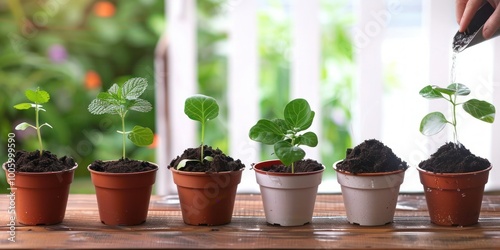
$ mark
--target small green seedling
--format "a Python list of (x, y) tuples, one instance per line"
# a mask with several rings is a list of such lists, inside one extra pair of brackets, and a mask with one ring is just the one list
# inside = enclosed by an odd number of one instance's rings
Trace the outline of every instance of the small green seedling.
[(209, 156), (204, 157), (203, 152), (204, 143), (204, 139), (206, 124), (209, 120), (215, 119), (219, 113), (219, 107), (217, 101), (212, 97), (207, 96), (203, 95), (195, 95), (190, 97), (185, 100), (184, 112), (190, 119), (201, 122), (201, 132), (200, 159), (184, 159), (177, 164), (177, 169), (181, 169), (185, 166), (187, 162), (194, 161), (203, 162), (204, 160), (211, 161), (214, 159)]
[(91, 102), (88, 109), (93, 115), (110, 114), (116, 114), (120, 116), (122, 125), (122, 131), (116, 131), (122, 135), (122, 156), (125, 160), (125, 154), (126, 150), (125, 145), (127, 136), (136, 146), (145, 146), (150, 145), (153, 141), (154, 136), (152, 130), (149, 128), (140, 126), (136, 126), (130, 131), (125, 131), (125, 116), (129, 111), (148, 112), (152, 109), (152, 105), (146, 100), (139, 98), (147, 88), (148, 84), (146, 78), (132, 78), (125, 82), (121, 88), (117, 83), (113, 84), (108, 91), (99, 93), (96, 99)]
[(458, 83), (454, 83), (445, 88), (430, 85), (425, 87), (418, 93), (425, 98), (432, 99), (446, 99), (452, 106), (452, 116), (450, 121), (440, 112), (433, 112), (426, 115), (422, 120), (420, 124), (420, 132), (425, 135), (430, 136), (439, 133), (447, 124), (451, 124), (454, 130), (453, 131), (455, 144), (458, 144), (457, 121), (456, 110), (458, 105), (462, 105), (463, 109), (473, 117), (485, 122), (493, 123), (495, 118), (495, 106), (487, 102), (475, 99), (471, 99), (462, 103), (457, 100), (459, 96), (466, 96), (470, 94), (470, 89), (465, 85)]
[(304, 145), (314, 147), (318, 145), (318, 136), (313, 132), (307, 132), (300, 134), (299, 132), (304, 131), (310, 127), (313, 121), (315, 114), (311, 109), (309, 103), (304, 99), (296, 99), (289, 102), (284, 109), (284, 119), (272, 119), (274, 120), (263, 119), (259, 120), (250, 130), (249, 135), (250, 139), (269, 145), (274, 145), (274, 151), (276, 155), (284, 165), (291, 167), (294, 174), (294, 163), (304, 158), (306, 154), (299, 146)]
[(52, 128), (51, 124), (45, 123), (40, 125), (39, 118), (39, 111), (46, 111), (41, 104), (47, 103), (50, 99), (50, 95), (46, 91), (40, 90), (38, 87), (36, 91), (30, 90), (25, 91), (25, 96), (33, 103), (19, 103), (13, 107), (19, 110), (24, 110), (32, 108), (36, 109), (35, 110), (35, 125), (32, 125), (26, 122), (22, 122), (15, 127), (16, 130), (24, 130), (30, 127), (36, 130), (39, 143), (40, 155), (42, 155), (43, 145), (41, 135), (41, 127), (46, 126)]

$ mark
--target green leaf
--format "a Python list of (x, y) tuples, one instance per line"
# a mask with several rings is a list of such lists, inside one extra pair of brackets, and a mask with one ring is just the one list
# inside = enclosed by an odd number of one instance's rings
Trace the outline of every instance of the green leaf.
[(132, 131), (128, 134), (128, 137), (135, 145), (140, 146), (146, 146), (150, 145), (153, 141), (154, 135), (151, 129), (144, 127), (139, 126), (135, 126)]
[(134, 100), (138, 98), (147, 89), (148, 85), (147, 80), (144, 78), (138, 77), (136, 78), (132, 78), (126, 81), (123, 86), (122, 88), (122, 92), (121, 93), (122, 99), (130, 100)]
[(185, 103), (184, 112), (190, 119), (202, 122), (203, 123), (206, 121), (213, 119), (217, 117), (219, 112), (219, 107), (216, 100), (212, 97), (207, 96), (203, 95), (196, 95), (186, 99)]
[(152, 110), (152, 105), (146, 100), (138, 98), (138, 99), (131, 101), (131, 103), (128, 109), (140, 112), (148, 112)]
[(120, 92), (120, 88), (118, 84), (114, 83), (108, 90), (108, 94), (109, 92), (110, 94), (119, 98), (121, 98)]
[(252, 140), (263, 143), (268, 145), (272, 145), (279, 141), (283, 139), (285, 134), (282, 131), (281, 127), (279, 126), (279, 122), (275, 122), (275, 120), (271, 121), (266, 119), (261, 119), (250, 129), (249, 136)]
[(433, 86), (429, 85), (420, 90), (419, 94), (425, 98), (432, 99), (440, 98), (444, 98), (444, 97), (441, 93), (441, 92), (435, 89), (436, 87), (437, 86)]
[(428, 136), (436, 134), (440, 132), (445, 126), (448, 122), (445, 117), (441, 112), (432, 112), (434, 113), (430, 113), (423, 118), (420, 125), (420, 132), (423, 134)]
[(200, 160), (196, 159), (184, 159), (180, 161), (176, 167), (177, 171), (178, 170), (185, 167), (187, 162), (194, 162), (192, 161), (200, 162)]
[(98, 99), (94, 99), (90, 104), (88, 108), (88, 109), (90, 113), (95, 115), (108, 114), (119, 114), (119, 113), (121, 106), (112, 103), (104, 100)]
[(274, 118), (276, 119), (272, 119), (271, 121), (280, 127), (280, 128), (284, 135), (287, 131), (292, 130), (292, 128), (288, 125), (284, 119)]
[(13, 107), (19, 110), (25, 110), (30, 108), (34, 106), (30, 103), (20, 103), (22, 104), (18, 104)]
[(463, 104), (463, 109), (468, 113), (474, 117), (482, 121), (490, 123), (493, 123), (495, 118), (495, 113), (496, 111), (494, 105), (491, 104), (485, 101), (483, 101), (475, 99), (470, 99), (472, 100), (469, 100)]
[(289, 166), (293, 163), (300, 160), (304, 158), (306, 154), (302, 149), (296, 146), (291, 145), (289, 142), (285, 141), (280, 141), (275, 144), (274, 145), (274, 150), (276, 154), (276, 155), (284, 165)]
[(451, 89), (438, 87), (434, 87), (434, 91), (435, 90), (443, 94), (445, 94), (449, 96), (454, 95), (456, 91), (455, 89)]
[(299, 99), (301, 98), (290, 101), (286, 106), (284, 112), (284, 117), (287, 124), (292, 127), (294, 131), (301, 131), (306, 129), (310, 127), (314, 118), (315, 112), (311, 111), (310, 107), (308, 103), (305, 99)]
[(15, 127), (15, 130), (24, 130), (28, 128), (29, 127), (35, 128), (36, 127), (28, 123), (24, 122), (23, 122), (19, 124)]
[(39, 126), (41, 127), (38, 128), (42, 128), (44, 126), (50, 127), (52, 129), (54, 128), (49, 124), (47, 123), (45, 123)]
[(465, 96), (469, 95), (471, 91), (470, 90), (468, 87), (463, 84), (457, 83), (452, 83), (446, 88), (453, 90), (457, 95), (461, 96)]
[(297, 137), (295, 141), (295, 145), (304, 145), (308, 146), (313, 147), (317, 146), (318, 142), (318, 138), (316, 134), (313, 132), (306, 132), (306, 133)]
[(33, 102), (37, 104), (41, 104), (46, 103), (50, 100), (50, 96), (48, 93), (48, 92), (38, 89), (36, 91), (30, 90), (26, 90), (25, 94), (28, 99)]

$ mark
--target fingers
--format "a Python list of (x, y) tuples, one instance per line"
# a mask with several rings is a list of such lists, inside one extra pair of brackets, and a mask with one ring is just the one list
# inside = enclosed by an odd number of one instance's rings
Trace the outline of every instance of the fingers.
[(456, 16), (457, 22), (459, 25), (462, 18), (466, 5), (468, 1), (469, 0), (456, 0)]
[(486, 39), (488, 39), (492, 37), (495, 32), (499, 29), (500, 25), (500, 10), (499, 6), (496, 6), (496, 8), (494, 12), (486, 22), (483, 29), (483, 37)]
[[(483, 3), (483, 0), (470, 0), (466, 2), (464, 11), (463, 12), (462, 16), (459, 22), (459, 30), (460, 32), (464, 32), (467, 28), (471, 21), (474, 15)], [(458, 8), (458, 4), (457, 2), (457, 6)]]

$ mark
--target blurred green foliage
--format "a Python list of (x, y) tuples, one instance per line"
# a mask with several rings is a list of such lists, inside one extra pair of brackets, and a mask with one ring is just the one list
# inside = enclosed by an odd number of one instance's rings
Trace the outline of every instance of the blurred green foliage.
[[(22, 121), (29, 121), (34, 116), (16, 110), (11, 106), (24, 100), (24, 90), (38, 87), (49, 92), (52, 98), (44, 107), (51, 112), (42, 112), (40, 120), (51, 124), (55, 129), (44, 128), (43, 137), (45, 148), (60, 156), (65, 155), (71, 156), (80, 164), (75, 177), (88, 177), (87, 165), (96, 159), (109, 160), (121, 157), (120, 137), (115, 132), (120, 124), (118, 118), (92, 115), (87, 110), (88, 104), (102, 90), (106, 90), (114, 83), (122, 84), (127, 78), (140, 76), (148, 79), (149, 86), (143, 97), (154, 104), (154, 48), (165, 27), (164, 2), (151, 0), (131, 1), (98, 1), (90, 0), (68, 1), (30, 1), (10, 0), (0, 2), (0, 86), (0, 152), (6, 152), (7, 133), (14, 132), (15, 125)], [(21, 132), (16, 131), (16, 149), (31, 151), (37, 148), (36, 137), (31, 129)], [(155, 128), (154, 111), (144, 114), (135, 112), (128, 117), (130, 123)], [(132, 158), (154, 161), (154, 149), (130, 146), (127, 153)], [(6, 162), (6, 153), (1, 153), (0, 162)], [(5, 186), (2, 170), (0, 183)]]
[[(120, 139), (117, 133), (119, 122), (117, 118), (91, 115), (87, 110), (88, 103), (102, 90), (106, 90), (114, 83), (121, 84), (130, 77), (146, 77), (150, 85), (143, 97), (154, 104), (154, 49), (165, 27), (164, 1), (152, 0), (121, 1), (113, 0), (45, 1), (9, 0), (0, 2), (0, 117), (0, 152), (6, 152), (7, 136), (19, 122), (33, 117), (12, 109), (13, 105), (23, 100), (25, 90), (40, 87), (50, 93), (52, 98), (45, 107), (52, 111), (41, 113), (41, 119), (53, 125), (54, 129), (46, 129), (43, 134), (45, 147), (60, 156), (67, 154), (75, 158), (79, 165), (77, 179), (71, 190), (72, 194), (92, 192), (93, 188), (89, 187), (87, 165), (97, 159), (118, 159), (121, 154)], [(322, 163), (327, 166), (344, 157), (345, 149), (351, 146), (349, 128), (351, 119), (350, 106), (352, 97), (353, 53), (348, 31), (353, 22), (350, 0), (333, 1), (321, 0), (320, 22), (322, 35), (321, 90), (323, 141), (321, 145)], [(231, 8), (237, 8), (238, 1), (214, 0), (197, 0), (197, 44), (199, 93), (209, 95), (217, 99), (221, 108), (219, 118), (207, 127), (206, 144), (213, 145), (228, 152), (227, 123), (227, 27), (224, 23)], [(271, 118), (281, 114), (284, 107), (289, 100), (290, 64), (289, 55), (291, 35), (289, 1), (283, 0), (259, 1), (258, 18), (258, 37), (260, 64), (260, 108), (262, 117)], [(16, 132), (16, 149), (32, 150), (36, 149), (36, 138), (31, 130), (22, 133)], [(130, 123), (155, 128), (154, 111), (144, 114), (135, 112), (128, 117)], [(126, 154), (132, 158), (155, 161), (154, 149), (134, 147), (131, 143)], [(0, 170), (0, 192), (6, 192), (5, 178)], [(268, 158), (271, 151), (263, 148), (263, 158)], [(0, 162), (6, 162), (6, 153), (0, 153)]]

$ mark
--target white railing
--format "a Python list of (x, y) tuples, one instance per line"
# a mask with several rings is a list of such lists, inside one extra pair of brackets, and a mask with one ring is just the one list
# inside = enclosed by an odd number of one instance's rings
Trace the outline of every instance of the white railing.
[[(417, 97), (418, 89), (428, 83), (443, 84), (449, 81), (449, 73), (451, 53), (451, 40), (457, 26), (454, 17), (454, 1), (437, 1), (425, 0), (423, 6), (424, 37), (422, 46), (413, 48), (426, 55), (421, 63), (425, 65), (422, 74), (423, 82), (410, 83), (411, 95), (403, 103), (391, 104), (384, 99), (383, 58), (385, 33), (393, 15), (404, 15), (403, 10), (394, 3), (387, 4), (385, 0), (357, 0), (354, 5), (357, 21), (353, 34), (357, 66), (356, 80), (357, 98), (353, 102), (353, 143), (358, 144), (365, 139), (376, 138), (390, 144), (391, 148), (403, 148), (397, 154), (414, 166), (446, 141), (446, 137), (428, 139), (419, 134), (413, 121), (411, 126), (403, 122), (403, 128), (395, 135), (393, 130), (386, 131), (387, 124), (394, 123), (395, 118), (386, 114), (386, 107), (402, 105), (420, 119), (426, 111), (446, 108), (433, 103), (420, 114), (415, 106), (426, 106), (428, 102)], [(156, 194), (170, 194), (176, 192), (167, 165), (172, 158), (182, 153), (184, 149), (196, 145), (194, 122), (184, 118), (183, 107), (185, 98), (196, 93), (196, 19), (195, 0), (167, 0), (166, 5), (168, 22), (167, 35), (159, 44), (157, 51), (156, 74), (157, 81), (156, 98), (157, 132), (160, 138), (157, 156), (161, 169), (158, 173)], [(229, 155), (242, 160), (247, 166), (258, 161), (258, 144), (248, 139), (248, 129), (259, 119), (258, 96), (259, 55), (257, 49), (257, 13), (259, 0), (229, 0), (225, 6), (229, 14), (228, 99)], [(313, 109), (321, 116), (320, 91), (320, 25), (319, 20), (320, 0), (292, 0), (291, 4), (292, 34), (291, 61), (291, 98), (302, 97), (308, 99)], [(486, 144), (472, 149), (488, 152), (480, 155), (489, 159), (494, 166), (487, 189), (500, 189), (500, 155), (494, 152), (500, 148), (500, 140), (486, 139)], [(500, 69), (500, 60), (493, 60), (490, 72), (489, 93), (497, 107), (500, 107)], [(238, 191), (249, 192), (258, 192), (253, 171), (246, 170)], [(416, 171), (413, 167), (408, 173), (401, 190), (421, 191)], [(493, 58), (500, 58), (500, 39), (496, 39), (487, 49), (494, 50)], [(339, 191), (333, 179), (320, 186), (320, 191)], [(500, 122), (488, 127), (491, 138), (500, 138)], [(307, 150), (308, 157), (319, 159), (319, 149)], [(316, 119), (313, 130), (319, 131), (320, 122)], [(485, 53), (479, 47), (476, 52)]]

